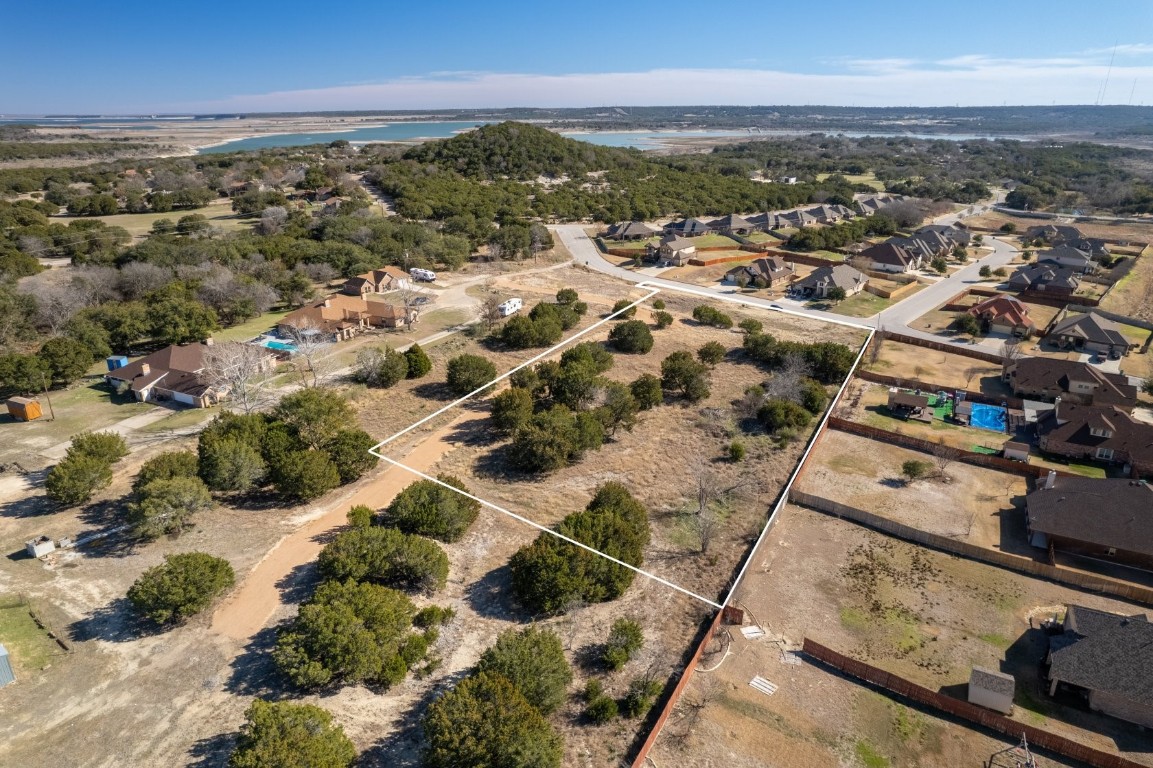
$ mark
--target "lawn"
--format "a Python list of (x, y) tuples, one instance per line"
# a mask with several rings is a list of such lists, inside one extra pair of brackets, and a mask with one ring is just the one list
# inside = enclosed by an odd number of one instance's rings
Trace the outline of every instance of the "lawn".
[(229, 201), (220, 200), (211, 202), (207, 207), (195, 210), (185, 210), (162, 213), (128, 213), (94, 217), (90, 218), (103, 222), (109, 226), (118, 226), (124, 228), (133, 236), (143, 236), (148, 234), (156, 220), (167, 219), (175, 223), (183, 216), (193, 214), (205, 215), (210, 225), (228, 231), (236, 231), (250, 228), (258, 219), (253, 217), (241, 218), (232, 212)]
[(140, 431), (154, 434), (191, 427), (199, 425), (213, 417), (217, 414), (217, 410), (209, 408), (187, 408), (175, 411), (170, 415), (142, 427)]
[(40, 670), (49, 665), (53, 656), (62, 652), (58, 645), (34, 622), (27, 605), (17, 598), (6, 599), (0, 605), (0, 643), (8, 650), (14, 670), (18, 676)]
[(264, 314), (258, 317), (240, 324), (226, 328), (214, 334), (214, 339), (221, 342), (230, 341), (248, 341), (274, 328), (279, 321), (293, 310), (284, 309)]
[(607, 248), (614, 250), (643, 251), (649, 244), (656, 245), (659, 243), (659, 237), (654, 237), (647, 240), (618, 241), (606, 239), (604, 242)]
[(724, 235), (713, 233), (691, 238), (691, 240), (698, 250), (702, 248), (724, 247), (735, 249), (739, 249), (739, 243), (731, 238)]
[(766, 232), (755, 231), (744, 236), (745, 239), (754, 243), (761, 243), (778, 244), (782, 242), (782, 239)]
[(869, 317), (882, 311), (891, 305), (893, 301), (863, 291), (833, 306), (829, 309), (832, 313), (854, 317)]

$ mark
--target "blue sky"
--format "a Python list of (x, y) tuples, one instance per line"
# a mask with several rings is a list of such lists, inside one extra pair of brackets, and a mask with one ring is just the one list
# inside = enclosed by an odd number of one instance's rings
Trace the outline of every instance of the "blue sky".
[(0, 84), (0, 114), (443, 108), (501, 106), (591, 106), (629, 104), (838, 104), (863, 106), (1095, 103), (1109, 77), (1103, 103), (1153, 104), (1153, 3), (1144, 0), (1087, 3), (1058, 0), (1030, 3), (978, 0), (963, 2), (748, 2), (664, 0), (660, 2), (467, 2), (428, 0), (422, 3), (211, 0), (196, 3), (57, 1), (5, 3), (0, 40), (8, 70)]

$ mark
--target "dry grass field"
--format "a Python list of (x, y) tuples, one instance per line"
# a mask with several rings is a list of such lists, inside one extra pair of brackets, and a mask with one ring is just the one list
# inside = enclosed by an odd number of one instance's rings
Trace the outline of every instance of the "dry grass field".
[[(963, 697), (972, 664), (1006, 670), (1017, 677), (1016, 711), (1013, 717), (1145, 764), (1153, 764), (1153, 738), (1135, 726), (1051, 701), (1038, 690), (1036, 664), (1043, 652), (1044, 636), (1029, 623), (1060, 613), (1071, 603), (1109, 611), (1133, 613), (1132, 606), (909, 545), (837, 519), (790, 505), (757, 551), (736, 597), (749, 622), (758, 622), (768, 635), (748, 641), (731, 626), (703, 662), (652, 757), (657, 765), (714, 766), (912, 766), (979, 765), (1014, 743), (935, 717), (930, 711), (910, 708), (808, 662), (795, 666), (781, 663), (781, 647), (796, 647), (805, 636), (930, 688)], [(765, 696), (748, 685), (759, 674), (780, 686), (773, 696)], [(1076, 765), (1043, 754), (1039, 766)]]

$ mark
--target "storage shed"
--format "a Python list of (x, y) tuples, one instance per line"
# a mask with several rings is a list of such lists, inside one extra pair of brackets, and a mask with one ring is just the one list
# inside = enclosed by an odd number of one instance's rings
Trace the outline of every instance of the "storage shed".
[(1008, 715), (1013, 712), (1013, 700), (1015, 692), (1015, 679), (1011, 675), (981, 667), (973, 666), (968, 687), (968, 702)]
[(0, 643), (0, 689), (10, 683), (15, 682), (15, 676), (12, 668), (9, 654), (4, 646)]
[(42, 411), (39, 401), (33, 398), (19, 397), (12, 397), (6, 401), (7, 411), (14, 419), (22, 421), (28, 421), (40, 418), (42, 415)]

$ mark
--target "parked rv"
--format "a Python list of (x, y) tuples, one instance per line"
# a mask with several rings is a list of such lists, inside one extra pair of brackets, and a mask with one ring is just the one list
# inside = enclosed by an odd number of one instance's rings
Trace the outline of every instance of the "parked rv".
[(507, 317), (517, 312), (523, 308), (523, 302), (521, 298), (515, 297), (507, 300), (499, 305), (498, 308), (502, 317)]
[(436, 273), (430, 270), (418, 268), (410, 269), (410, 277), (414, 280), (420, 282), (434, 282), (436, 279)]

